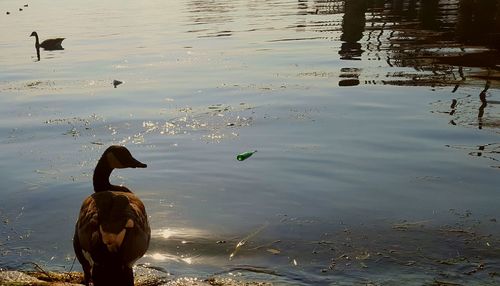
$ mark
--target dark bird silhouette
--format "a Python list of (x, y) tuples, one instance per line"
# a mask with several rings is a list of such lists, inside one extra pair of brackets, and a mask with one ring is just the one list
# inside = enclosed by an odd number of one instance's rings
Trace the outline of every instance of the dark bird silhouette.
[(39, 37), (37, 33), (38, 32), (33, 31), (29, 37), (33, 36), (36, 38), (35, 47), (37, 49), (42, 48), (45, 50), (63, 50), (65, 49), (61, 46), (62, 42), (65, 38), (61, 38), (47, 39), (40, 43), (39, 41)]
[(113, 80), (113, 83), (112, 83), (115, 89), (118, 85), (119, 85), (123, 83), (122, 81), (117, 80)]
[(144, 168), (148, 166), (136, 160), (124, 146), (110, 146), (103, 154), (95, 168), (93, 180), (95, 193), (86, 198), (83, 202), (75, 229), (73, 244), (76, 256), (81, 264), (84, 272), (84, 285), (90, 285), (91, 281), (94, 286), (110, 285), (121, 286), (134, 286), (134, 281), (132, 267), (136, 260), (142, 257), (148, 248), (150, 239), (150, 229), (145, 208), (141, 200), (126, 187), (111, 185), (108, 178), (114, 168)]

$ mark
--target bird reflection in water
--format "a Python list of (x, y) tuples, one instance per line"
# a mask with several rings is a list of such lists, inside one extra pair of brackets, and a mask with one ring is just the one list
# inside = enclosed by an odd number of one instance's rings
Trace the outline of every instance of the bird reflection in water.
[(490, 86), (490, 82), (488, 80), (485, 85), (485, 87), (480, 93), (479, 97), (481, 102), (481, 106), (479, 107), (478, 118), (478, 128), (481, 129), (482, 129), (483, 125), (483, 121), (484, 109), (486, 108), (488, 103), (486, 99), (486, 93), (488, 90)]
[(37, 61), (40, 61), (40, 48), (36, 46), (35, 47), (37, 55)]
[(451, 104), (450, 106), (451, 112), (450, 110), (449, 115), (454, 115), (454, 114), (456, 111), (456, 107), (458, 102), (457, 99), (453, 99)]
[(488, 159), (495, 162), (494, 165), (489, 166), (495, 168), (500, 168), (500, 165), (498, 165), (498, 162), (500, 162), (499, 158), (497, 158), (500, 153), (500, 144), (498, 143), (488, 143), (490, 144), (478, 145), (477, 144), (475, 151), (472, 151), (468, 153), (470, 156), (477, 157), (481, 157), (485, 159)]

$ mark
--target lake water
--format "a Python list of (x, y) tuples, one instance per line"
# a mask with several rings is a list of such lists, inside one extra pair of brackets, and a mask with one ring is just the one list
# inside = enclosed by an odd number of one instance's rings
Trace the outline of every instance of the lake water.
[[(171, 280), (181, 277), (226, 277), (240, 280), (265, 281), (280, 285), (438, 285), (442, 282), (487, 285), (500, 284), (500, 100), (500, 1), (363, 1), (251, 0), (111, 1), (26, 1), (3, 0), (0, 4), (0, 198), (0, 269), (25, 269), (30, 261), (55, 271), (79, 270), (78, 261), (73, 267), (72, 233), (82, 199), (92, 193), (91, 176), (99, 156), (111, 144), (124, 144), (137, 159), (149, 165), (147, 169), (117, 170), (111, 175), (113, 183), (127, 185), (145, 202), (153, 232), (151, 247), (138, 268), (152, 267), (170, 273)], [(30, 32), (36, 30), (42, 39), (64, 36), (63, 50), (41, 52), (39, 61)], [(237, 153), (259, 151), (245, 161), (236, 161)], [(124, 82), (114, 88), (113, 79)]]

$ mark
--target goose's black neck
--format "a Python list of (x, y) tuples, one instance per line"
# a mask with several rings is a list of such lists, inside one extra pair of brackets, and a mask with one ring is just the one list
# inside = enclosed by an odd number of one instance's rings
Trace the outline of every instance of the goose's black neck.
[(93, 177), (93, 181), (94, 191), (96, 192), (107, 191), (112, 189), (113, 187), (109, 181), (109, 179), (110, 175), (113, 170), (106, 161), (101, 158), (98, 162), (98, 163), (94, 171)]
[(39, 48), (40, 47), (38, 34), (36, 32), (34, 35), (36, 40), (35, 45), (36, 48)]
[(97, 192), (108, 191), (131, 192), (127, 187), (123, 186), (112, 185), (109, 180), (110, 175), (113, 170), (113, 168), (109, 166), (108, 162), (105, 159), (101, 158), (98, 163), (94, 171), (93, 177), (93, 181), (94, 191)]

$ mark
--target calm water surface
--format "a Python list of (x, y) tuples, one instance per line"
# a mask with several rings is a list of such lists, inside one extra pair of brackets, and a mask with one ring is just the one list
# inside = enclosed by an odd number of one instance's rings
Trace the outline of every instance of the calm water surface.
[[(445, 282), (487, 285), (499, 284), (500, 266), (500, 191), (500, 52), (500, 1), (228, 1), (36, 1), (19, 11), (24, 2), (8, 0), (0, 2), (0, 181), (0, 269), (25, 268), (29, 261), (53, 270), (68, 271), (72, 266), (74, 256), (70, 239), (82, 199), (92, 193), (91, 178), (96, 161), (109, 144), (125, 144), (138, 159), (148, 164), (148, 169), (114, 171), (111, 181), (134, 190), (147, 206), (153, 234), (150, 250), (138, 263), (170, 273), (172, 278), (224, 276), (294, 285), (366, 285), (418, 285)], [(33, 38), (27, 37), (35, 29), (42, 39), (65, 36), (64, 50), (42, 51), (38, 61)], [(235, 154), (253, 150), (259, 151), (246, 161), (238, 162)], [(114, 89), (113, 79), (124, 82)]]

